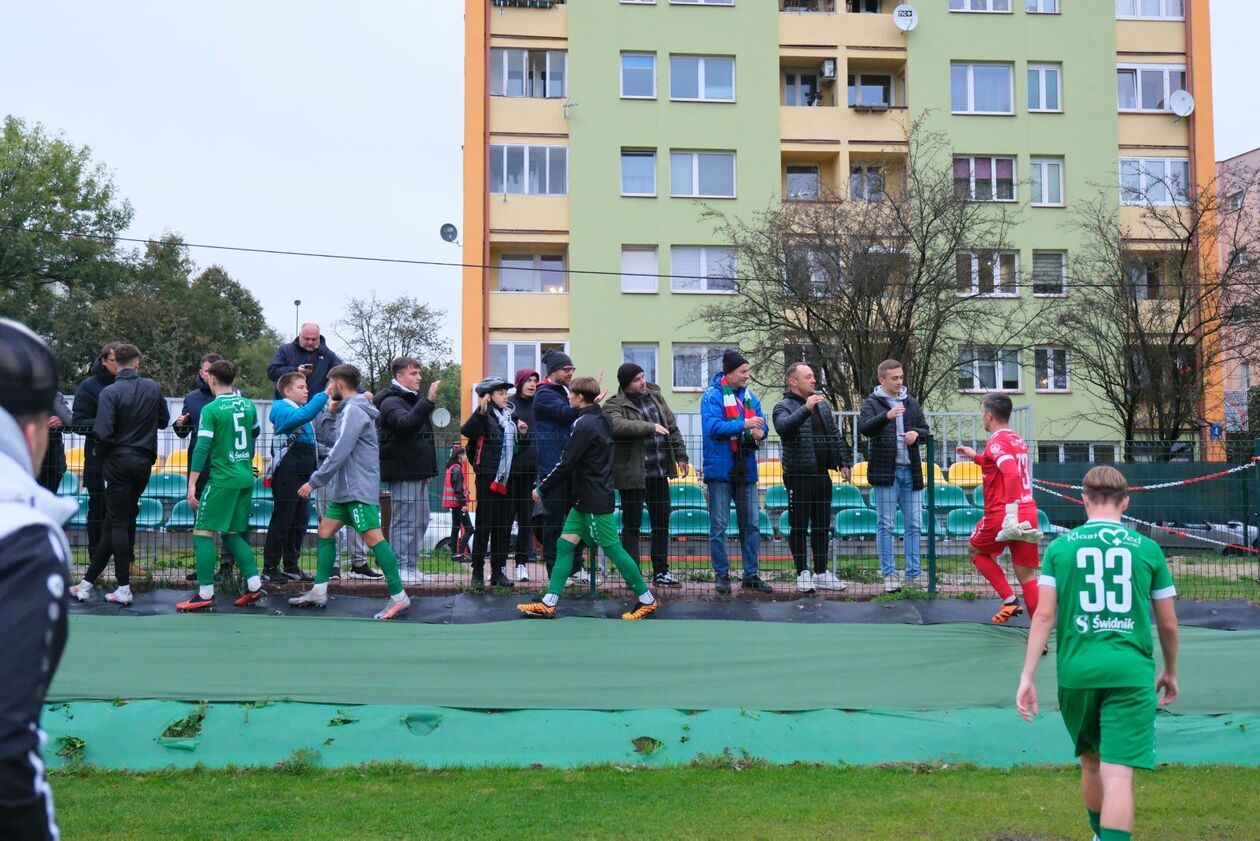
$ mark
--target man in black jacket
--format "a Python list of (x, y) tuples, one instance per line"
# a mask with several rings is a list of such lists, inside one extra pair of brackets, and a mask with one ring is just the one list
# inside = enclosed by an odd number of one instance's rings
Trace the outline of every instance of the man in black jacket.
[(112, 556), (115, 561), (117, 590), (105, 596), (108, 601), (122, 605), (130, 604), (133, 599), (129, 584), (130, 569), (134, 559), (134, 536), (140, 498), (148, 482), (157, 454), (157, 430), (166, 428), (170, 420), (167, 405), (157, 382), (139, 376), (140, 352), (134, 345), (120, 344), (113, 350), (118, 369), (115, 382), (102, 390), (94, 429), (97, 453), (103, 460), (102, 472), (106, 489), (106, 517), (102, 537), (83, 580), (70, 593), (81, 601), (86, 601), (94, 584)]
[(96, 440), (93, 431), (99, 403), (100, 392), (114, 381), (118, 367), (113, 353), (120, 342), (112, 341), (103, 346), (88, 378), (81, 383), (75, 392), (71, 425), (69, 431), (83, 435), (85, 439), (82, 481), (88, 496), (87, 535), (89, 551), (93, 551), (99, 542), (105, 518), (105, 486), (101, 468), (101, 461), (95, 451)]
[(69, 550), (62, 526), (77, 509), (73, 500), (57, 497), (38, 485), (33, 473), (42, 460), (51, 416), (70, 423), (69, 414), (57, 399), (57, 364), (47, 345), (20, 323), (0, 319), (0, 640), (0, 780), (0, 837), (8, 841), (52, 841), (59, 837), (51, 791), (40, 755), (45, 736), (39, 726), (46, 693), (66, 644), (68, 625), (66, 616)]
[(900, 362), (889, 358), (878, 365), (879, 384), (862, 404), (858, 424), (860, 434), (871, 439), (867, 481), (872, 487), (878, 519), (877, 542), (885, 593), (898, 592), (902, 587), (893, 556), (892, 532), (897, 508), (902, 512), (904, 526), (905, 582), (917, 587), (920, 577), (921, 491), (925, 485), (919, 451), (919, 440), (930, 433), (924, 413), (917, 402), (909, 395), (904, 383), (904, 371)]
[(387, 484), (391, 498), (390, 543), (398, 556), (402, 580), (415, 583), (430, 583), (432, 578), (418, 570), (417, 564), (430, 518), (430, 482), (437, 473), (436, 455), (431, 417), (434, 410), (441, 381), (435, 379), (428, 387), (427, 396), (420, 393), (421, 364), (411, 357), (398, 357), (391, 362), (392, 381), (390, 385), (376, 394), (373, 401), (379, 411), (379, 437), (381, 480)]
[[(815, 391), (816, 377), (811, 367), (800, 361), (788, 366), (785, 377), (787, 389), (773, 411), (773, 424), (782, 442), (782, 467), (784, 484), (788, 492), (789, 545), (796, 565), (798, 591), (807, 592), (818, 590), (844, 590), (848, 586), (828, 569), (831, 522), (832, 484), (829, 471), (838, 468), (847, 481), (849, 470), (848, 444), (824, 395)], [(814, 560), (812, 573), (807, 563), (808, 549), (812, 546)]]
[(48, 445), (38, 475), (38, 480), (42, 487), (55, 494), (59, 491), (61, 481), (67, 471), (67, 464), (63, 439), (63, 432), (71, 418), (71, 414), (62, 394), (58, 391), (55, 398), (57, 413), (50, 415), (48, 419)]
[(508, 529), (515, 521), (517, 530), (514, 548), (515, 562), (515, 580), (529, 582), (528, 565), (532, 560), (535, 528), (532, 491), (538, 479), (538, 456), (535, 438), (534, 398), (540, 379), (538, 372), (529, 368), (517, 369), (514, 380), (515, 392), (509, 399), (515, 417), (526, 425), (527, 431), (517, 439), (518, 450), (513, 459), (508, 486), (508, 495), (511, 505)]
[[(318, 324), (308, 323), (303, 325), (294, 341), (280, 346), (275, 353), (267, 369), (268, 377), (275, 383), (285, 374), (296, 371), (306, 375), (309, 393), (313, 395), (326, 390), (328, 373), (334, 367), (344, 364), (338, 355), (329, 349)], [(277, 390), (275, 399), (283, 399)]]
[(576, 545), (584, 541), (593, 551), (596, 546), (602, 548), (638, 597), (635, 609), (622, 614), (624, 620), (645, 619), (656, 611), (658, 604), (642, 577), (637, 564), (622, 547), (614, 524), (613, 443), (611, 423), (598, 404), (601, 388), (596, 378), (575, 378), (570, 385), (570, 404), (577, 414), (560, 461), (546, 476), (532, 494), (534, 502), (541, 502), (548, 489), (569, 483), (573, 506), (567, 514), (557, 546), (557, 554), (548, 589), (541, 601), (517, 605), (525, 617), (552, 618), (571, 569)]

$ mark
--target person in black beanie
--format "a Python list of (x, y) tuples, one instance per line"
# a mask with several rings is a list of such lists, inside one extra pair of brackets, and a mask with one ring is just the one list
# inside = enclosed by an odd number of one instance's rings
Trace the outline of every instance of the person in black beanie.
[(116, 348), (122, 342), (112, 341), (104, 345), (92, 367), (90, 376), (81, 383), (75, 391), (71, 424), (65, 431), (83, 435), (86, 440), (83, 450), (82, 483), (88, 495), (87, 544), (89, 552), (94, 551), (102, 534), (106, 513), (105, 486), (102, 468), (103, 459), (96, 454), (94, 430), (101, 390), (114, 382), (118, 367), (114, 354)]
[(515, 393), (508, 399), (515, 417), (526, 424), (528, 430), (518, 438), (518, 451), (513, 459), (508, 487), (508, 497), (511, 508), (508, 524), (509, 532), (514, 521), (517, 531), (514, 547), (515, 561), (515, 580), (529, 582), (528, 565), (532, 560), (536, 527), (533, 515), (532, 492), (538, 477), (538, 459), (533, 430), (535, 424), (534, 399), (540, 379), (538, 372), (528, 368), (522, 368), (516, 372), (514, 380)]

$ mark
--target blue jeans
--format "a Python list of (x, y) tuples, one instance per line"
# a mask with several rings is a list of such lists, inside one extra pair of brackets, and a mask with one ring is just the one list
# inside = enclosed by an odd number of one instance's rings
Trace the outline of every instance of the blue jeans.
[[(739, 525), (744, 578), (758, 576), (760, 538), (759, 525), (758, 488), (756, 483), (744, 483), (735, 486), (738, 496), (736, 502), (736, 518)], [(708, 481), (709, 498), (708, 502), (711, 525), (709, 533), (711, 561), (715, 574), (729, 575), (729, 563), (726, 534), (732, 502), (732, 484), (728, 481)]]
[(893, 485), (885, 487), (874, 487), (875, 506), (878, 519), (876, 540), (882, 576), (896, 575), (896, 567), (893, 556), (893, 532), (896, 510), (900, 508), (905, 528), (904, 546), (905, 564), (905, 577), (911, 581), (921, 576), (920, 559), (920, 547), (922, 492), (913, 489), (913, 470), (908, 466), (896, 466)]

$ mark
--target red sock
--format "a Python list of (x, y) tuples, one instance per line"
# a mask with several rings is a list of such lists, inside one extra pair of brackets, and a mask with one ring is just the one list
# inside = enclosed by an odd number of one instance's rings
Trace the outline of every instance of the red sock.
[(1036, 578), (1035, 578), (1021, 585), (1022, 592), (1026, 603), (1027, 612), (1030, 617), (1035, 615), (1037, 609), (1039, 596), (1038, 583)]
[(989, 582), (993, 588), (1004, 601), (1011, 598), (1015, 593), (1007, 580), (1004, 571), (994, 558), (988, 555), (976, 554), (972, 559), (974, 565)]

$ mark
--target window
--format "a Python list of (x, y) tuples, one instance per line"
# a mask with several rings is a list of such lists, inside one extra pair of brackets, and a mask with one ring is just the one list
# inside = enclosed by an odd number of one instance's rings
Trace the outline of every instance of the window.
[(818, 83), (818, 74), (814, 72), (805, 72), (795, 71), (784, 74), (784, 106), (814, 106), (819, 104), (820, 98)]
[(1247, 247), (1242, 246), (1234, 249), (1229, 256), (1228, 263), (1228, 269), (1233, 270), (1245, 268), (1251, 265), (1251, 261)]
[(1063, 442), (1065, 443), (1037, 444), (1038, 462), (1070, 463), (1114, 463), (1119, 460), (1118, 445), (1113, 443)]
[(658, 291), (658, 256), (657, 248), (653, 246), (623, 246), (621, 257), (621, 291), (627, 293), (654, 293)]
[(977, 201), (1014, 201), (1016, 196), (1015, 187), (1015, 159), (1011, 157), (986, 157), (955, 157), (954, 162), (954, 175), (955, 193), (957, 197)]
[(656, 196), (656, 155), (654, 150), (627, 150), (623, 149), (621, 153), (621, 195), (626, 196)]
[(1012, 86), (1013, 72), (1011, 64), (990, 64), (952, 63), (951, 68), (951, 110), (955, 113), (996, 114), (1013, 114), (1013, 99)]
[(539, 370), (541, 357), (551, 350), (568, 351), (567, 342), (559, 341), (550, 342), (490, 342), (488, 346), (487, 376), (499, 376), (511, 382), (516, 371), (522, 368)]
[(621, 97), (654, 99), (656, 95), (655, 76), (655, 53), (621, 53)]
[(736, 257), (734, 249), (725, 247), (673, 246), (671, 250), (671, 289), (676, 292), (734, 292), (736, 288)]
[(786, 171), (787, 199), (792, 200), (817, 200), (820, 195), (820, 171), (818, 166), (798, 166), (788, 165)]
[(670, 56), (670, 99), (675, 100), (692, 100), (730, 102), (734, 101), (734, 72), (735, 62), (733, 58), (685, 56)]
[(959, 356), (959, 390), (964, 391), (1020, 391), (1020, 369), (1018, 352), (991, 347), (961, 348)]
[(847, 0), (846, 5), (846, 10), (850, 13), (870, 13), (877, 14), (881, 12), (881, 5), (880, 0)]
[(892, 75), (886, 74), (860, 73), (856, 74), (848, 74), (848, 107), (863, 108), (886, 108), (893, 105)]
[(566, 195), (567, 191), (567, 147), (557, 146), (491, 144), (490, 150), (490, 194)]
[(567, 286), (564, 255), (515, 255), (505, 254), (500, 257), (498, 268), (499, 283), (497, 292), (563, 293), (567, 291)]
[(735, 0), (670, 0), (670, 4), (685, 5), (734, 5)]
[(1066, 286), (1067, 256), (1066, 252), (1048, 251), (1033, 251), (1033, 264), (1032, 275), (1034, 296), (1062, 296), (1066, 294)]
[(956, 256), (956, 277), (958, 294), (1000, 297), (1007, 296), (1014, 296), (1018, 294), (1018, 253), (1005, 252), (959, 252)]
[(493, 48), (491, 52), (490, 73), (490, 95), (497, 96), (543, 98), (562, 98), (566, 96), (567, 66), (567, 53), (563, 51), (532, 50)]
[(1028, 81), (1028, 107), (1030, 112), (1062, 112), (1061, 93), (1061, 66), (1056, 64), (1030, 64), (1027, 71)]
[(1011, 0), (949, 0), (949, 10), (960, 12), (996, 12), (1007, 13), (1011, 12)]
[(1170, 112), (1170, 95), (1176, 91), (1185, 89), (1185, 67), (1180, 65), (1167, 66), (1142, 65), (1138, 66), (1122, 66), (1117, 68), (1117, 105), (1119, 111), (1143, 111)]
[(1123, 204), (1139, 204), (1167, 205), (1186, 202), (1189, 182), (1189, 160), (1181, 158), (1122, 158), (1120, 162), (1121, 200)]
[(735, 198), (735, 152), (687, 152), (671, 151), (671, 196), (683, 197)]
[(722, 370), (721, 358), (727, 347), (698, 344), (674, 344), (672, 348), (673, 362), (673, 391), (703, 391), (714, 374)]
[(877, 166), (851, 166), (850, 171), (850, 199), (854, 201), (875, 202), (881, 201), (884, 196), (884, 182), (881, 168)]
[(1063, 163), (1062, 159), (1044, 158), (1032, 158), (1030, 162), (1031, 184), (1031, 204), (1035, 206), (1060, 206), (1064, 205), (1063, 188)]
[(1139, 301), (1148, 300), (1170, 299), (1176, 296), (1181, 285), (1180, 271), (1174, 260), (1164, 256), (1152, 255), (1144, 257), (1135, 254), (1135, 263), (1129, 267), (1128, 272), (1134, 298)]
[(1116, 18), (1166, 19), (1177, 20), (1184, 19), (1185, 4), (1184, 0), (1116, 0)]
[(1026, 0), (1026, 13), (1055, 14), (1059, 12), (1059, 0)]
[(1044, 347), (1035, 349), (1035, 391), (1063, 392), (1069, 390), (1068, 367), (1068, 351), (1061, 348)]
[(646, 381), (653, 383), (657, 382), (658, 344), (623, 344), (623, 362), (633, 362), (643, 369)]
[(1224, 205), (1227, 212), (1236, 212), (1242, 210), (1244, 203), (1244, 191), (1238, 191), (1228, 195), (1225, 200)]

